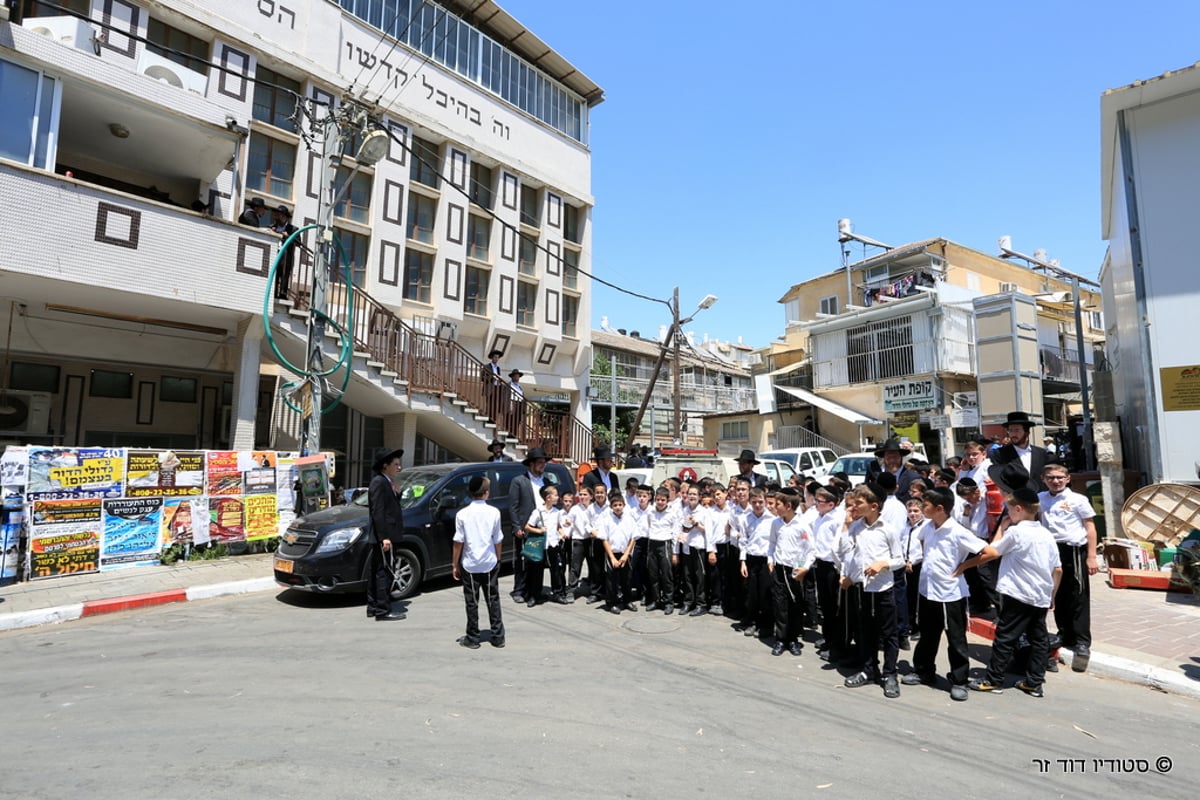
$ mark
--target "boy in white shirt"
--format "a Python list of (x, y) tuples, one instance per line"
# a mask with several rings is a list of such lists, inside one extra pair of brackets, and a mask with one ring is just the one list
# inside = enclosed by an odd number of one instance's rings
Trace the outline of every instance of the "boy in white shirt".
[(801, 655), (802, 647), (800, 640), (807, 601), (805, 590), (805, 579), (815, 560), (810, 524), (799, 514), (800, 496), (796, 488), (786, 488), (775, 494), (778, 517), (772, 523), (767, 557), (769, 569), (773, 577), (772, 590), (776, 639), (771, 651), (772, 656), (781, 656), (785, 650), (796, 656)]
[(814, 523), (813, 539), (815, 560), (812, 572), (815, 577), (817, 600), (820, 611), (822, 641), (817, 645), (818, 656), (825, 660), (838, 661), (845, 657), (849, 648), (847, 638), (841, 634), (842, 626), (838, 626), (839, 592), (838, 558), (834, 549), (840, 530), (840, 524), (834, 512), (838, 505), (838, 495), (833, 489), (823, 487), (816, 490), (815, 495), (818, 516)]
[[(911, 499), (906, 503), (907, 515), (907, 531), (904, 542), (907, 561), (905, 569), (906, 577), (909, 638), (913, 641), (919, 640), (919, 585), (923, 562), (923, 545), (919, 532), (927, 520), (923, 513), (924, 497), (925, 492), (929, 491), (929, 487), (922, 487), (920, 499)], [(951, 498), (953, 504), (953, 492)]]
[[(590, 537), (592, 492), (589, 487), (580, 486), (574, 496), (574, 501), (569, 510), (564, 507), (566, 519), (570, 526), (569, 536), (571, 549), (569, 579), (570, 593), (569, 602), (573, 602), (579, 596), (582, 568), (587, 552)], [(589, 575), (589, 581), (594, 582), (594, 578)]]
[(618, 616), (622, 609), (637, 611), (637, 605), (631, 601), (630, 587), (630, 561), (634, 552), (634, 542), (641, 534), (639, 524), (627, 510), (624, 496), (615, 488), (610, 497), (610, 514), (598, 529), (598, 539), (605, 551), (607, 572), (606, 579), (606, 602), (602, 609)]
[(1061, 579), (1062, 571), (1058, 550), (1049, 531), (1036, 521), (1041, 504), (1036, 493), (1025, 486), (1013, 492), (1006, 502), (1009, 517), (1013, 523), (994, 544), (985, 546), (980, 554), (962, 563), (955, 571), (955, 577), (979, 564), (1002, 556), (997, 587), (1003, 598), (990, 661), (985, 678), (969, 682), (969, 688), (977, 691), (1000, 693), (1006, 671), (1015, 653), (1018, 640), (1023, 633), (1028, 637), (1031, 650), (1026, 678), (1016, 684), (1017, 688), (1034, 697), (1042, 697), (1049, 646), (1045, 618)]
[(771, 630), (771, 619), (772, 613), (770, 592), (772, 578), (767, 556), (770, 540), (771, 524), (776, 518), (767, 511), (765, 490), (756, 487), (749, 491), (750, 509), (743, 519), (742, 538), (739, 556), (741, 577), (745, 580), (745, 605), (742, 621), (733, 627), (747, 636), (766, 637)]
[(588, 603), (593, 604), (602, 601), (605, 588), (605, 557), (602, 544), (595, 535), (598, 528), (609, 515), (608, 496), (602, 486), (594, 490), (590, 513), (589, 534), (586, 557), (588, 569)]
[(708, 507), (703, 526), (706, 541), (707, 561), (706, 585), (708, 613), (720, 616), (729, 608), (727, 575), (730, 561), (737, 562), (730, 540), (729, 528), (732, 510), (729, 504), (727, 491), (722, 484), (716, 483), (711, 486), (712, 505)]
[(500, 648), (505, 646), (505, 631), (502, 619), (498, 579), (503, 537), (499, 510), (487, 503), (490, 483), (486, 476), (477, 475), (470, 480), (467, 489), (473, 501), (456, 515), (453, 542), (452, 570), (453, 578), (463, 582), (467, 621), (466, 634), (458, 640), (459, 644), (470, 649), (479, 649), (478, 599), (480, 589), (483, 590), (488, 612), (492, 646)]
[(1091, 633), (1090, 620), (1090, 577), (1098, 571), (1095, 512), (1088, 497), (1069, 489), (1070, 472), (1065, 465), (1049, 464), (1042, 470), (1042, 480), (1050, 489), (1039, 493), (1042, 524), (1050, 530), (1058, 549), (1063, 571), (1062, 579), (1054, 599), (1054, 616), (1062, 646), (1073, 652), (1072, 669), (1077, 672), (1086, 671), (1090, 656)]
[(544, 505), (534, 511), (525, 526), (526, 540), (539, 536), (546, 539), (542, 560), (536, 561), (527, 558), (526, 579), (526, 603), (528, 607), (533, 607), (543, 602), (544, 577), (549, 555), (547, 551), (549, 543), (549, 532), (553, 531), (557, 537), (559, 512), (556, 506), (558, 498), (558, 490), (554, 485), (546, 484), (539, 491)]
[(700, 502), (700, 488), (693, 483), (686, 489), (681, 514), (681, 530), (677, 547), (681, 563), (681, 571), (683, 579), (683, 605), (679, 613), (691, 616), (701, 616), (705, 614), (704, 603), (704, 563), (706, 548), (704, 524), (707, 514)]
[(913, 672), (902, 679), (904, 685), (936, 685), (935, 662), (942, 634), (945, 630), (950, 667), (951, 697), (957, 701), (965, 701), (968, 695), (969, 659), (967, 639), (967, 601), (968, 589), (965, 578), (955, 574), (957, 569), (965, 559), (982, 551), (986, 544), (952, 518), (955, 497), (947, 488), (932, 488), (924, 494), (922, 506), (927, 522), (914, 534), (924, 545), (924, 560), (919, 579), (919, 617), (922, 630), (913, 654)]
[[(987, 505), (982, 486), (969, 477), (963, 477), (955, 485), (955, 491), (961, 501), (957, 506), (956, 521), (972, 532), (986, 544), (991, 538), (990, 519), (987, 513)], [(985, 615), (1000, 604), (996, 588), (996, 564), (984, 564), (966, 574), (969, 588), (969, 605), (970, 613), (975, 616)]]
[(646, 611), (661, 609), (667, 615), (673, 614), (673, 566), (678, 560), (675, 554), (675, 544), (680, 528), (680, 517), (669, 507), (670, 491), (663, 486), (657, 490), (654, 497), (654, 508), (648, 511), (642, 518), (647, 544), (647, 572)]

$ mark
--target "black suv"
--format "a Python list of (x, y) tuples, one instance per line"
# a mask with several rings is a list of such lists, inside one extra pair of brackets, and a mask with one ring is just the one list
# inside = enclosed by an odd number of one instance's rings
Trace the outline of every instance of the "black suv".
[[(406, 526), (394, 551), (395, 579), (392, 596), (398, 599), (413, 595), (425, 579), (450, 575), (455, 518), (459, 510), (470, 502), (467, 486), (472, 477), (485, 474), (490, 480), (489, 503), (501, 511), (505, 559), (509, 562), (513, 540), (508, 513), (511, 480), (525, 471), (525, 466), (514, 461), (433, 465), (402, 470), (397, 481)], [(338, 506), (298, 518), (283, 536), (274, 560), (274, 580), (285, 587), (317, 592), (364, 592), (366, 587), (368, 551), (365, 534), (368, 524), (368, 498), (365, 493), (350, 504)], [(572, 472), (560, 463), (548, 463), (544, 475), (547, 483), (574, 490)]]

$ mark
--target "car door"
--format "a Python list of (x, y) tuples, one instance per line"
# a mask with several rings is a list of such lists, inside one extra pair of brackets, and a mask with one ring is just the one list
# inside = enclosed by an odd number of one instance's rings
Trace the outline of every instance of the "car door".
[(460, 469), (451, 474), (431, 499), (429, 507), (431, 515), (431, 523), (434, 535), (430, 537), (430, 562), (427, 566), (428, 574), (439, 575), (446, 574), (451, 568), (453, 540), (457, 513), (471, 502), (468, 486), (472, 478), (484, 475), (486, 467)]

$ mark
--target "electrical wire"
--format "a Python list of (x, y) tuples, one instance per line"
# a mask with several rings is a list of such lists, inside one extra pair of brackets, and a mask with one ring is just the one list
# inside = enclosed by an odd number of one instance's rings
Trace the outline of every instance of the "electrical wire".
[[(371, 82), (378, 74), (382, 66), (395, 50), (400, 41), (406, 36), (416, 18), (423, 10), (428, 0), (422, 0), (410, 17), (405, 27), (393, 40), (389, 50), (378, 63), (371, 75), (364, 83), (364, 96)], [(385, 37), (392, 35), (385, 32), (394, 25), (400, 14), (402, 7), (400, 3), (396, 3), (395, 10), (390, 21), (385, 28), (380, 29), (381, 35), (369, 57), (374, 58)], [(367, 67), (360, 59), (360, 68), (359, 72), (350, 85), (350, 92), (354, 90)]]

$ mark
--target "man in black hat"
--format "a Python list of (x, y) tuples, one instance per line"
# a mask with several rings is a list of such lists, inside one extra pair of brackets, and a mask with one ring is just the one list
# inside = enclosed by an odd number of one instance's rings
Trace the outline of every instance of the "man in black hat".
[(248, 202), (247, 207), (240, 215), (238, 221), (241, 224), (253, 227), (262, 227), (262, 220), (266, 213), (266, 205), (264, 200), (260, 197), (255, 197)]
[[(287, 291), (291, 284), (291, 279), (295, 264), (295, 256), (296, 246), (294, 241), (284, 252), (276, 274), (275, 289), (275, 298), (280, 299), (287, 299)], [(272, 212), (271, 229), (280, 236), (282, 242), (298, 230), (291, 222), (291, 211), (284, 205), (278, 205)]]
[(541, 488), (545, 485), (544, 474), (548, 458), (540, 447), (530, 448), (522, 463), (527, 467), (526, 472), (513, 479), (510, 485), (509, 496), (509, 516), (515, 541), (512, 556), (514, 583), (511, 595), (516, 603), (535, 602), (541, 598), (525, 598), (526, 584), (525, 563), (521, 552), (524, 538), (525, 527), (538, 505)]
[(910, 451), (906, 450), (895, 437), (890, 437), (880, 447), (875, 450), (875, 456), (879, 461), (868, 466), (867, 481), (874, 481), (876, 476), (883, 471), (889, 472), (896, 478), (897, 488), (895, 492), (895, 498), (903, 504), (907, 502), (910, 497), (909, 488), (913, 480), (921, 477), (918, 473), (903, 464)]
[(506, 393), (502, 390), (504, 379), (499, 360), (503, 354), (499, 349), (493, 349), (488, 354), (488, 362), (482, 367), (482, 379), (485, 402), (487, 406), (484, 410), (493, 422), (502, 421), (506, 410)]
[(749, 449), (743, 449), (737, 458), (738, 474), (734, 479), (740, 478), (749, 481), (752, 488), (758, 488), (765, 489), (769, 480), (766, 475), (754, 472), (753, 467), (761, 462), (757, 459), (753, 450)]
[(606, 445), (601, 445), (594, 448), (593, 459), (596, 464), (596, 468), (588, 472), (583, 476), (581, 485), (590, 489), (595, 493), (598, 489), (597, 487), (602, 487), (606, 494), (610, 493), (613, 489), (619, 488), (618, 477), (612, 470), (614, 465), (614, 455), (611, 449)]
[[(1027, 413), (1020, 411), (1014, 411), (1007, 414), (1005, 429), (1011, 442), (999, 448), (990, 456), (993, 465), (1003, 465), (1010, 464), (1019, 465), (1025, 476), (1024, 485), (1035, 492), (1046, 491), (1047, 488), (1042, 479), (1042, 471), (1046, 464), (1057, 462), (1055, 456), (1047, 449), (1033, 445), (1030, 440), (1030, 433), (1034, 424)], [(1011, 488), (1017, 488), (1018, 484)]]
[(490, 455), (487, 462), (512, 462), (513, 458), (504, 453), (505, 444), (498, 440), (493, 440), (489, 446)]
[(519, 438), (524, 430), (525, 410), (525, 401), (524, 390), (520, 383), (523, 373), (518, 369), (514, 368), (509, 374), (510, 382), (510, 393), (511, 411), (508, 431), (516, 433)]
[(401, 468), (402, 449), (397, 449), (380, 456), (373, 465), (374, 474), (368, 489), (369, 524), (367, 534), (370, 547), (370, 573), (367, 585), (367, 615), (377, 621), (390, 621), (404, 619), (406, 614), (391, 609), (391, 593), (392, 579), (391, 562), (396, 545), (403, 532), (402, 511), (394, 480)]

